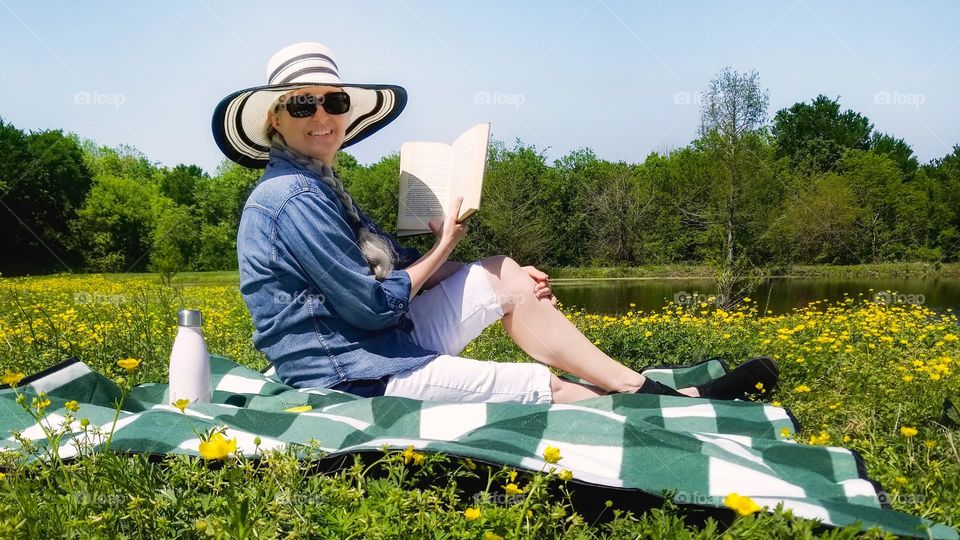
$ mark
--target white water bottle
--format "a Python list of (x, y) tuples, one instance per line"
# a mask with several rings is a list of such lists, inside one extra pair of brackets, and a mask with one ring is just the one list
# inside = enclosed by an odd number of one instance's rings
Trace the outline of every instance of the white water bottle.
[(178, 331), (171, 352), (169, 368), (169, 399), (171, 403), (181, 399), (187, 399), (192, 403), (208, 403), (211, 399), (211, 371), (208, 350), (201, 329), (202, 321), (201, 312), (197, 310), (182, 309), (178, 313)]

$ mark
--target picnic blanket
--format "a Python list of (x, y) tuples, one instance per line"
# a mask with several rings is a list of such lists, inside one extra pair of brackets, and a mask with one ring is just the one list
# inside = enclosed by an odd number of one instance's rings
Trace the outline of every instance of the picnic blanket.
[[(672, 493), (674, 501), (693, 510), (725, 511), (723, 499), (733, 491), (771, 509), (781, 502), (797, 516), (818, 519), (826, 525), (848, 525), (859, 521), (863, 529), (875, 526), (901, 536), (959, 538), (952, 528), (890, 509), (880, 486), (868, 478), (860, 456), (848, 449), (795, 443), (781, 432), (797, 433), (799, 426), (786, 409), (765, 404), (740, 401), (720, 401), (652, 395), (612, 394), (569, 404), (449, 403), (393, 397), (364, 398), (329, 389), (297, 389), (281, 384), (271, 370), (261, 373), (221, 356), (211, 355), (214, 390), (212, 404), (191, 404), (184, 413), (169, 403), (166, 383), (141, 384), (130, 391), (115, 426), (110, 451), (156, 454), (198, 454), (199, 441), (193, 430), (225, 425), (245, 454), (317, 441), (321, 449), (335, 456), (409, 447), (537, 472), (544, 467), (544, 450), (549, 446), (559, 448), (563, 460), (557, 465), (573, 472), (573, 486), (598, 491), (603, 501), (613, 494), (651, 499)], [(114, 419), (114, 402), (122, 393), (114, 382), (75, 358), (23, 379), (16, 390), (29, 396), (44, 390), (52, 402), (47, 412), (51, 425), (60, 425), (68, 399), (80, 402), (79, 416), (108, 431)], [(43, 431), (15, 400), (14, 390), (0, 386), (0, 447), (20, 448), (10, 430), (43, 444)], [(727, 372), (721, 360), (713, 359), (690, 366), (644, 370), (645, 375), (674, 387), (702, 384)], [(65, 459), (76, 454), (76, 446), (64, 440), (59, 451)], [(295, 413), (285, 409), (310, 404), (310, 411)], [(75, 438), (83, 434), (77, 424)]]

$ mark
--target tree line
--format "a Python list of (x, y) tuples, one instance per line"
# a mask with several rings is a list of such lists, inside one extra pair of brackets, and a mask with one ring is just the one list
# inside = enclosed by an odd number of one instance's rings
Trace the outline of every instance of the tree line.
[[(470, 222), (470, 231), (453, 256), (459, 260), (474, 260), (502, 252), (526, 264), (545, 266), (599, 266), (713, 263), (738, 273), (749, 267), (787, 267), (794, 264), (855, 264), (894, 261), (957, 262), (960, 243), (960, 144), (944, 156), (921, 165), (905, 140), (877, 131), (867, 117), (822, 94), (767, 116), (768, 97), (755, 72), (740, 73), (724, 68), (703, 94), (699, 135), (686, 146), (663, 153), (654, 152), (635, 163), (606, 161), (589, 149), (579, 149), (548, 163), (544, 150), (518, 140), (511, 145), (496, 140), (490, 146), (480, 212)], [(225, 161), (211, 174), (194, 165), (162, 166), (130, 146), (111, 148), (56, 130), (27, 133), (0, 119), (0, 239), (2, 275), (60, 272), (159, 272), (167, 276), (180, 272), (236, 269), (236, 232), (244, 202), (262, 173)], [(367, 166), (341, 151), (335, 164), (356, 203), (391, 234), (396, 226), (399, 158), (395, 153)], [(433, 243), (431, 234), (401, 240), (426, 252)]]

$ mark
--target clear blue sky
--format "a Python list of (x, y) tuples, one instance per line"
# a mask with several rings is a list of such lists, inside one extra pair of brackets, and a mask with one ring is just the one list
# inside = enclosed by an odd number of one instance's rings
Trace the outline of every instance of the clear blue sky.
[[(756, 69), (770, 96), (769, 114), (822, 93), (869, 117), (878, 129), (906, 139), (923, 162), (947, 154), (960, 140), (960, 5), (956, 2), (843, 2), (803, 0), (780, 2), (625, 2), (606, 0), (575, 2), (422, 2), (418, 1), (261, 3), (200, 1), (43, 3), (0, 0), (2, 61), (0, 93), (0, 117), (25, 130), (60, 128), (107, 145), (131, 144), (162, 164), (195, 163), (212, 172), (222, 159), (210, 132), (210, 116), (219, 99), (234, 90), (265, 83), (265, 63), (274, 52), (295, 41), (320, 41), (335, 50), (344, 81), (401, 84), (411, 95), (406, 110), (393, 124), (349, 150), (365, 164), (397, 150), (404, 140), (449, 141), (476, 122), (492, 121), (493, 137), (512, 143), (517, 137), (546, 151), (551, 160), (583, 146), (593, 148), (601, 158), (639, 162), (650, 152), (686, 145), (695, 136), (698, 123), (697, 95), (725, 64), (741, 71)], [(76, 105), (76, 93), (87, 91), (98, 104)], [(478, 103), (477, 93), (490, 97), (491, 104)]]

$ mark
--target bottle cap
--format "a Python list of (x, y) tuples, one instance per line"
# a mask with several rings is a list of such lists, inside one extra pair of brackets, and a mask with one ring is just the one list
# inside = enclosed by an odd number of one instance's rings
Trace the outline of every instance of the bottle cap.
[(199, 327), (202, 325), (202, 316), (200, 310), (183, 309), (178, 312), (178, 326)]

